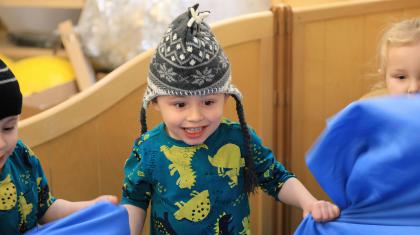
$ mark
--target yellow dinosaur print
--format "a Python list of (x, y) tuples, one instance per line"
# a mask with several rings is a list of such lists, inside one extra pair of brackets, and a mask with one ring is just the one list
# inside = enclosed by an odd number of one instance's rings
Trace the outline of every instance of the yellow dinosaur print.
[(20, 226), (21, 225), (25, 223), (26, 223), (26, 219), (29, 214), (31, 213), (33, 206), (30, 202), (29, 205), (26, 201), (25, 196), (24, 198), (23, 193), (21, 193), (21, 195), (19, 197), (19, 212), (21, 216)]
[(13, 208), (16, 204), (17, 200), (17, 193), (16, 188), (11, 179), (10, 175), (6, 175), (8, 176), (2, 181), (0, 181), (0, 210), (9, 210)]
[(233, 231), (230, 230), (229, 227), (230, 224), (232, 219), (232, 215), (228, 214), (227, 215), (224, 211), (218, 218), (214, 226), (215, 235), (229, 234), (233, 234)]
[(180, 220), (185, 218), (190, 221), (197, 222), (201, 221), (206, 218), (209, 213), (211, 207), (210, 203), (209, 194), (208, 190), (205, 190), (199, 193), (197, 191), (193, 191), (190, 196), (194, 197), (187, 202), (179, 201), (174, 204), (179, 208), (174, 214), (175, 219)]
[(136, 143), (139, 145), (141, 144), (148, 139), (149, 139), (150, 135), (148, 134), (144, 134), (144, 137), (139, 139), (140, 140)]
[(137, 170), (137, 175), (140, 177), (144, 177), (145, 176), (144, 172), (139, 170), (138, 172)]
[[(238, 178), (240, 170), (245, 164), (244, 158), (241, 157), (240, 149), (237, 145), (229, 143), (221, 147), (217, 152), (214, 157), (208, 156), (209, 161), (213, 166), (217, 167), (218, 175), (223, 177), (226, 176), (230, 177), (231, 182), (229, 182), (229, 186), (232, 188), (238, 184)], [(230, 170), (225, 172), (224, 168), (228, 168), (232, 170)]]
[(264, 178), (266, 178), (270, 177), (271, 173), (273, 170), (275, 166), (274, 164), (271, 164), (269, 168), (264, 172)]
[(27, 147), (29, 155), (34, 157), (35, 155), (35, 154), (32, 150), (31, 148)]
[(38, 192), (40, 192), (40, 186), (42, 179), (43, 178), (39, 177), (36, 179), (37, 184)]
[(251, 234), (250, 223), (250, 219), (248, 215), (247, 217), (245, 217), (242, 221), (243, 229), (240, 233), (240, 235), (249, 235)]
[(48, 198), (47, 203), (48, 207), (52, 205), (53, 203), (53, 198), (51, 192), (48, 193)]
[(222, 123), (229, 125), (233, 124), (233, 123), (230, 119), (224, 118), (221, 120), (221, 124)]
[(172, 176), (177, 170), (179, 174), (179, 178), (176, 183), (180, 188), (187, 188), (191, 189), (194, 185), (196, 181), (196, 176), (191, 166), (191, 162), (193, 157), (195, 153), (198, 149), (202, 148), (209, 149), (206, 145), (202, 144), (197, 146), (187, 147), (183, 147), (175, 146), (169, 147), (165, 145), (161, 146), (160, 150), (164, 153), (165, 157), (173, 163), (169, 165), (170, 175)]
[(215, 234), (219, 234), (220, 232), (219, 224), (221, 217), (222, 219), (224, 215), (225, 217), (226, 213), (224, 211), (218, 218), (216, 221), (214, 228)]

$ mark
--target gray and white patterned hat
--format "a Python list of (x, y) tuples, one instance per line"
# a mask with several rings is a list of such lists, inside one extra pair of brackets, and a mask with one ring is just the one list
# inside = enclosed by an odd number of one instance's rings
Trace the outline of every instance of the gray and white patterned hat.
[(143, 108), (147, 108), (148, 103), (156, 97), (168, 95), (181, 96), (189, 96), (206, 95), (218, 93), (224, 93), (235, 95), (240, 101), (242, 97), (240, 92), (235, 86), (231, 84), (231, 77), (230, 64), (227, 58), (208, 25), (202, 19), (210, 13), (208, 12), (197, 12), (198, 4), (192, 7), (188, 8), (188, 11), (179, 16), (171, 23), (157, 47), (156, 51), (150, 64), (148, 78), (148, 85), (143, 98)]

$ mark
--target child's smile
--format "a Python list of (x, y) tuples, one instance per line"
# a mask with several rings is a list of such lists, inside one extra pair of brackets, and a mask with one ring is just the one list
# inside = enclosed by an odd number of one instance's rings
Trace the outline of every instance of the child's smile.
[(168, 134), (174, 139), (181, 140), (190, 145), (202, 144), (218, 127), (223, 114), (223, 110), (226, 98), (226, 94), (213, 94), (215, 95), (199, 96), (160, 96), (157, 98), (156, 105), (157, 110), (161, 112), (162, 118), (165, 123)]
[(185, 131), (187, 136), (189, 136), (191, 138), (198, 138), (204, 131), (206, 127), (196, 127), (194, 128), (184, 128)]

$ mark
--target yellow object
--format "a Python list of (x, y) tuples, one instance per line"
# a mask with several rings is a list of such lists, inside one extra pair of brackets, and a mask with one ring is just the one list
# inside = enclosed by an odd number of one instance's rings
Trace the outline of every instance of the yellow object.
[(13, 70), (15, 62), (11, 59), (9, 58), (5, 55), (0, 53), (0, 58), (12, 71), (13, 72), (15, 71)]
[(2, 181), (0, 181), (0, 198), (2, 203), (0, 205), (0, 210), (5, 211), (12, 209), (16, 204), (17, 202), (17, 193), (16, 188), (14, 184), (11, 179), (10, 175), (6, 175), (8, 176)]
[(60, 57), (54, 56), (44, 55), (46, 56), (37, 56), (23, 59), (15, 63), (13, 71), (17, 79), (18, 79), (22, 94), (25, 96), (34, 93), (41, 92), (49, 88), (66, 83), (75, 79), (75, 73), (69, 61)]

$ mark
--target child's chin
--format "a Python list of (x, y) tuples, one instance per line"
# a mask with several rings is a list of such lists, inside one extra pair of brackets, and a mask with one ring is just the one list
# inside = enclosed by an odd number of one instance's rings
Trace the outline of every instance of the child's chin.
[(202, 140), (201, 142), (184, 142), (187, 143), (188, 145), (192, 145), (191, 146), (203, 144)]
[(200, 139), (190, 140), (192, 139), (185, 139), (183, 140), (186, 144), (191, 145), (199, 145), (204, 143), (204, 139), (203, 141), (200, 137)]

